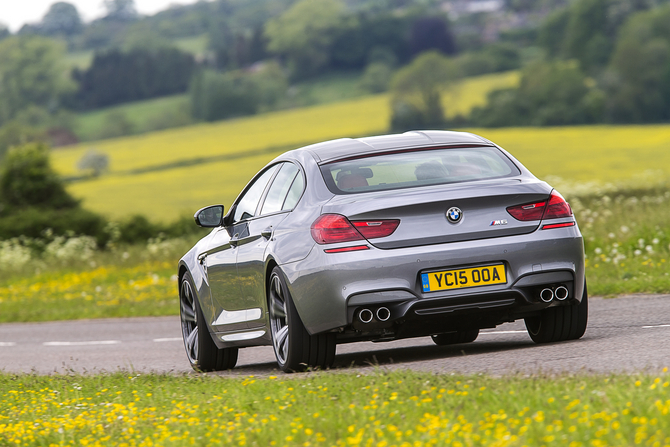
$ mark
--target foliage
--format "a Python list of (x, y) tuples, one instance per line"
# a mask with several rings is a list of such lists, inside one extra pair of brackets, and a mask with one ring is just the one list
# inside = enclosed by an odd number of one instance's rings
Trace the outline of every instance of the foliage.
[(64, 209), (77, 207), (78, 202), (67, 193), (62, 182), (50, 165), (49, 158), (49, 149), (44, 144), (36, 143), (31, 143), (23, 146), (10, 149), (0, 167), (0, 199), (6, 208), (10, 210), (31, 207), (40, 207), (54, 209)]
[(473, 51), (463, 53), (454, 58), (455, 65), (457, 65), (462, 76), (469, 77), (476, 76), (488, 73), (494, 73), (507, 71), (517, 69), (521, 66), (521, 59), (519, 51), (513, 45), (509, 44), (500, 43), (486, 46), (483, 50)]
[(393, 115), (391, 119), (391, 128), (398, 131), (422, 128), (438, 128), (444, 125), (444, 112), (442, 106), (441, 97), (448, 84), (456, 79), (459, 75), (452, 61), (435, 51), (428, 51), (419, 56), (409, 65), (399, 70), (394, 76), (392, 82), (392, 93)]
[(106, 220), (99, 215), (79, 207), (60, 209), (55, 209), (47, 207), (25, 207), (8, 213), (4, 211), (0, 216), (0, 240), (4, 240), (21, 237), (36, 238), (42, 237), (45, 229), (49, 229), (56, 235), (62, 235), (71, 234), (93, 236), (99, 245), (104, 246), (108, 240), (108, 236), (104, 231)]
[(567, 7), (554, 11), (541, 25), (538, 37), (538, 43), (545, 48), (550, 56), (556, 56), (568, 59), (577, 59), (585, 72), (592, 73), (602, 69), (609, 62), (620, 27), (625, 23), (632, 14), (652, 7), (655, 2), (644, 0), (581, 0), (573, 2)]
[(386, 91), (388, 89), (393, 73), (392, 67), (384, 63), (378, 62), (373, 62), (367, 66), (359, 82), (359, 87), (364, 90), (370, 93), (380, 93)]
[(195, 66), (194, 57), (174, 48), (160, 48), (155, 51), (144, 49), (135, 49), (127, 53), (115, 50), (95, 54), (91, 67), (84, 71), (75, 70), (73, 75), (79, 82), (78, 100), (83, 107), (90, 108), (99, 107), (167, 95), (186, 91)]
[(343, 19), (344, 5), (340, 0), (300, 0), (278, 17), (268, 21), (265, 27), (265, 32), (268, 39), (268, 49), (273, 52), (285, 58), (290, 68), (295, 75), (306, 76), (315, 74), (329, 63), (327, 49), (332, 42), (333, 31)]
[(55, 111), (58, 107), (60, 100), (74, 88), (73, 84), (62, 76), (60, 65), (65, 48), (58, 42), (37, 36), (9, 37), (0, 41), (0, 97), (0, 126), (16, 117), (18, 113), (32, 105)]
[(667, 122), (670, 118), (670, 30), (667, 25), (670, 21), (670, 6), (636, 14), (628, 21), (621, 31), (611, 63), (611, 70), (607, 75), (605, 83), (608, 94), (606, 118), (614, 122)]
[(43, 141), (45, 138), (44, 134), (38, 129), (32, 126), (26, 125), (18, 120), (14, 119), (6, 123), (0, 127), (0, 163), (8, 149), (14, 146), (23, 145), (30, 142)]
[(137, 18), (138, 14), (135, 8), (134, 0), (104, 0), (103, 3), (107, 11), (107, 15), (104, 17), (108, 20), (129, 21)]
[(418, 55), (427, 51), (434, 50), (438, 51), (446, 55), (451, 55), (455, 54), (457, 49), (455, 39), (450, 30), (446, 19), (441, 17), (433, 16), (417, 18), (412, 25), (409, 44), (411, 53), (414, 56)]
[(77, 168), (81, 171), (83, 171), (90, 175), (97, 177), (109, 169), (109, 156), (92, 148), (91, 147), (77, 163)]
[(83, 26), (82, 21), (76, 6), (70, 3), (61, 1), (52, 4), (42, 20), (39, 29), (41, 33), (51, 36), (60, 36), (69, 37), (81, 33)]
[(282, 101), (286, 95), (287, 85), (286, 78), (278, 64), (271, 63), (260, 67), (255, 73), (233, 72), (218, 73), (211, 70), (203, 70), (194, 77), (190, 88), (191, 110), (193, 117), (199, 120), (213, 121), (236, 116), (253, 114), (259, 111), (271, 109)]
[(600, 122), (605, 99), (603, 93), (593, 85), (594, 81), (589, 81), (575, 63), (556, 62), (550, 63), (537, 62), (524, 69), (519, 87), (513, 89), (501, 90), (490, 93), (489, 102), (486, 107), (474, 110), (471, 116), (472, 122), (482, 126), (508, 126), (531, 125), (537, 126), (583, 124)]
[(130, 445), (145, 446), (220, 445), (351, 446), (513, 446), (664, 445), (670, 427), (670, 382), (666, 368), (635, 374), (542, 374), (501, 376), (445, 374), (369, 368), (366, 373), (329, 371), (304, 374), (299, 377), (261, 376), (146, 374), (124, 371), (112, 374), (0, 375), (0, 411), (5, 417), (2, 422), (2, 438), (7, 445), (30, 440), (37, 445)]

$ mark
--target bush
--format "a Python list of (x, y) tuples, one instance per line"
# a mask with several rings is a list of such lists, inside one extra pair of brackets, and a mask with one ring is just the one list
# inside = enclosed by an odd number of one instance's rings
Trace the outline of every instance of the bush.
[(9, 239), (23, 236), (31, 238), (44, 238), (46, 229), (50, 229), (53, 234), (58, 235), (74, 234), (79, 235), (87, 235), (95, 237), (99, 246), (104, 246), (109, 239), (109, 235), (105, 232), (106, 220), (102, 217), (90, 211), (80, 208), (56, 209), (28, 207), (13, 212), (0, 218), (0, 239)]
[(539, 62), (529, 66), (522, 74), (519, 88), (491, 92), (487, 107), (474, 109), (471, 115), (471, 121), (477, 126), (505, 126), (528, 125), (536, 126), (559, 125), (588, 124), (602, 121), (605, 97), (603, 93), (595, 87), (595, 82), (585, 76), (575, 62)]
[(15, 209), (20, 209), (28, 207), (42, 207), (48, 209), (69, 209), (77, 207), (78, 203), (66, 190), (61, 180), (49, 164), (49, 150), (47, 146), (41, 143), (31, 143), (24, 146), (14, 148), (9, 151), (0, 170), (0, 202), (5, 207), (0, 212), (5, 213)]
[(378, 62), (373, 62), (367, 66), (359, 82), (359, 88), (371, 93), (380, 93), (388, 90), (391, 79), (393, 74), (393, 70), (390, 65)]
[(212, 70), (205, 70), (195, 75), (190, 90), (192, 115), (195, 119), (213, 121), (238, 116), (254, 114), (259, 111), (271, 109), (285, 97), (287, 86), (286, 78), (277, 64), (268, 64), (252, 73), (237, 71), (219, 73)]

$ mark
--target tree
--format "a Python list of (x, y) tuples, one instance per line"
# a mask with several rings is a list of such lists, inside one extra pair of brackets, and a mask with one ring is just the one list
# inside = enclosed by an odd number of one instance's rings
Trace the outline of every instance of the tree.
[(609, 121), (622, 122), (667, 122), (670, 118), (670, 27), (670, 5), (658, 9), (639, 13), (631, 17), (621, 31), (610, 65), (610, 72), (606, 75), (608, 95), (607, 112)]
[(409, 65), (399, 70), (392, 80), (392, 101), (393, 113), (391, 126), (393, 130), (408, 130), (406, 126), (417, 127), (439, 127), (444, 125), (445, 119), (444, 112), (441, 101), (442, 94), (448, 85), (460, 75), (453, 63), (437, 51), (429, 51), (420, 55)]
[(470, 116), (474, 124), (488, 127), (528, 125), (540, 126), (555, 125), (586, 124), (603, 121), (604, 94), (595, 86), (595, 81), (586, 77), (575, 61), (570, 62), (558, 61), (556, 62), (537, 62), (524, 69), (519, 87), (491, 92), (487, 107), (475, 109)]
[(333, 32), (340, 24), (343, 17), (345, 6), (340, 0), (300, 0), (280, 16), (267, 22), (265, 29), (265, 33), (268, 38), (268, 50), (286, 58), (290, 68), (295, 76), (309, 76), (318, 72), (329, 63), (328, 50), (333, 38)]
[(120, 21), (129, 21), (137, 18), (138, 14), (135, 8), (134, 0), (104, 0), (104, 5), (107, 10), (107, 14), (105, 18), (108, 19)]
[(451, 55), (456, 53), (456, 46), (455, 39), (449, 28), (446, 20), (439, 17), (423, 17), (418, 19), (413, 23), (410, 38), (410, 47), (412, 55), (416, 55), (429, 50), (437, 50), (446, 55)]
[(160, 48), (154, 51), (146, 49), (135, 49), (127, 53), (117, 50), (96, 53), (91, 66), (85, 71), (75, 70), (74, 77), (79, 83), (78, 99), (83, 107), (102, 107), (119, 103), (184, 92), (188, 89), (189, 82), (195, 66), (194, 57), (175, 48)]
[(9, 150), (5, 158), (0, 171), (0, 200), (11, 209), (19, 209), (29, 207), (42, 207), (54, 209), (64, 209), (78, 207), (78, 201), (68, 194), (61, 180), (49, 164), (49, 150), (47, 146), (41, 143), (30, 143), (23, 146), (15, 147)]
[(61, 64), (65, 49), (64, 44), (37, 36), (19, 36), (6, 39), (0, 41), (0, 104), (0, 125), (12, 119), (22, 110), (31, 105), (42, 107), (52, 111), (58, 108), (60, 100), (75, 88), (74, 83), (63, 76), (63, 70)]
[(83, 29), (81, 18), (77, 9), (74, 5), (66, 2), (57, 2), (52, 4), (49, 10), (43, 18), (41, 24), (41, 30), (45, 35), (54, 36), (61, 36), (70, 37), (80, 33)]

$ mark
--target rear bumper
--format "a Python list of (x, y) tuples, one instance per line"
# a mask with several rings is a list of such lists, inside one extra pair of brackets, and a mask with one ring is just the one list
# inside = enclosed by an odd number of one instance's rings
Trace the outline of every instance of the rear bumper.
[[(315, 245), (308, 256), (299, 262), (282, 265), (292, 296), (305, 327), (312, 334), (333, 330), (366, 332), (393, 331), (396, 338), (421, 335), (422, 326), (429, 333), (436, 333), (433, 326), (458, 330), (459, 325), (488, 327), (515, 319), (549, 306), (567, 304), (581, 299), (584, 280), (583, 241), (578, 226), (539, 231), (524, 235), (387, 250), (380, 249), (370, 246), (369, 250), (326, 254), (323, 246)], [(508, 282), (503, 284), (436, 292), (423, 293), (420, 275), (425, 271), (485, 265), (503, 262)], [(365, 308), (373, 310), (381, 307), (389, 308), (391, 316), (387, 321), (371, 321), (371, 326), (360, 327), (358, 313)], [(536, 297), (545, 286), (556, 287), (563, 284), (569, 291), (568, 298), (544, 303)]]

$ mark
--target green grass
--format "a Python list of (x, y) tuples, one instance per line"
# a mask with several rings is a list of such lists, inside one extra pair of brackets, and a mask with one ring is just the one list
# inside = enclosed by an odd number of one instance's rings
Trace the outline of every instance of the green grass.
[(0, 445), (150, 445), (333, 446), (518, 446), (620, 446), (637, 445), (660, 446), (670, 444), (670, 391), (667, 368), (657, 375), (598, 375), (506, 377), (437, 375), (425, 373), (375, 371), (368, 375), (325, 372), (297, 376), (229, 378), (214, 376), (180, 376), (125, 374), (78, 376), (0, 375)]
[(0, 243), (0, 323), (13, 322), (46, 321), (120, 317), (176, 315), (179, 311), (176, 270), (179, 258), (193, 245), (198, 236), (183, 239), (153, 240), (146, 244), (138, 244), (131, 246), (119, 246), (100, 251), (87, 252), (81, 249), (61, 250), (59, 257), (42, 254), (23, 256), (9, 250)]
[(601, 295), (615, 295), (624, 292), (629, 293), (670, 292), (670, 187), (666, 182), (667, 187), (646, 191), (621, 191), (617, 193), (577, 198), (571, 202), (585, 239), (587, 277), (590, 292)]
[(351, 99), (368, 95), (370, 94), (358, 88), (358, 84), (361, 74), (359, 71), (345, 71), (327, 74), (316, 79), (300, 82), (292, 86), (289, 92), (290, 103), (294, 106), (301, 107), (318, 104), (323, 104)]
[(105, 127), (109, 125), (110, 114), (123, 115), (131, 125), (136, 133), (146, 132), (154, 122), (169, 114), (189, 114), (189, 97), (185, 94), (171, 96), (129, 103), (88, 112), (84, 112), (76, 115), (75, 126), (75, 133), (82, 141), (89, 141), (98, 139), (105, 134)]
[(66, 54), (64, 63), (67, 68), (67, 76), (69, 76), (71, 70), (75, 68), (82, 70), (86, 70), (91, 64), (93, 60), (94, 54), (94, 50), (85, 50), (87, 51), (71, 52)]
[(206, 55), (208, 48), (208, 36), (204, 33), (203, 35), (178, 39), (174, 40), (173, 43), (177, 48), (181, 50), (192, 54), (197, 57), (203, 57)]

